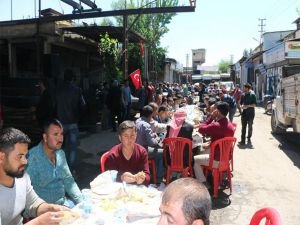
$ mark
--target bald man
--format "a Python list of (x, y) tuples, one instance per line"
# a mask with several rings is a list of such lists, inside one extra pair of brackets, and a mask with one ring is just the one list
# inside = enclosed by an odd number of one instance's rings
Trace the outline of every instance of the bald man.
[(204, 185), (197, 180), (192, 178), (182, 178), (172, 182), (172, 183), (168, 185), (163, 194), (161, 203), (160, 208), (161, 215), (159, 220), (158, 225), (166, 225), (170, 224), (181, 225), (209, 225), (209, 219), (211, 208), (211, 198), (208, 191)]

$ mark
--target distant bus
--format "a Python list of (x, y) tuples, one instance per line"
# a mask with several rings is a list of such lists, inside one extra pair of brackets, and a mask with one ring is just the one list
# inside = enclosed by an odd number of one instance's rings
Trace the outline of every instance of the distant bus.
[(220, 74), (206, 74), (202, 75), (192, 75), (192, 81), (193, 83), (197, 83), (201, 82), (206, 84), (207, 85), (211, 83), (217, 82), (220, 81)]

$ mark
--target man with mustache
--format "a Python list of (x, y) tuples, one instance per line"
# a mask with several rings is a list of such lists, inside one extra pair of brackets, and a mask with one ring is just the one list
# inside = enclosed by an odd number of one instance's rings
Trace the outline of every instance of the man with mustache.
[(65, 210), (67, 209), (61, 206), (47, 203), (40, 199), (32, 188), (29, 176), (24, 171), (27, 161), (28, 146), (30, 142), (29, 137), (19, 130), (12, 128), (7, 128), (0, 131), (0, 208), (0, 224), (5, 225), (23, 225), (22, 211), (28, 217), (37, 217), (26, 224), (31, 225), (59, 225), (64, 213), (58, 211)]
[[(82, 201), (82, 195), (71, 173), (67, 163), (64, 151), (61, 149), (63, 142), (63, 125), (56, 119), (46, 122), (43, 129), (43, 140), (36, 146), (30, 149), (26, 171), (30, 176), (32, 183), (32, 185), (37, 194), (43, 199), (48, 202), (66, 206), (71, 208), (76, 204)], [(69, 198), (65, 197), (67, 193)]]

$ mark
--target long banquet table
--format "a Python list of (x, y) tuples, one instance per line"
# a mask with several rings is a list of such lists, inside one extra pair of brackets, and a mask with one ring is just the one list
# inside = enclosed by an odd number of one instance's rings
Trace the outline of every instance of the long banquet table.
[[(77, 220), (71, 223), (71, 225), (85, 225), (83, 224), (92, 225), (114, 225), (127, 224), (138, 225), (157, 224), (160, 216), (159, 206), (161, 199), (161, 191), (152, 186), (147, 187), (142, 185), (133, 185), (127, 184), (124, 188), (124, 184), (116, 182), (105, 182), (90, 189), (84, 189), (83, 191), (85, 198), (84, 202), (77, 205), (73, 210), (79, 212), (80, 216)], [(90, 207), (87, 213), (86, 207)]]

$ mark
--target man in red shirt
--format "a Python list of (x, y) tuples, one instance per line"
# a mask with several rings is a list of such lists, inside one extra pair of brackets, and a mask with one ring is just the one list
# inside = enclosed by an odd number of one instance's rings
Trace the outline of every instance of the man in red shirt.
[[(209, 123), (202, 123), (199, 129), (199, 133), (210, 137), (211, 139), (207, 149), (203, 154), (197, 155), (193, 157), (195, 161), (194, 166), (195, 175), (198, 180), (202, 182), (206, 182), (206, 179), (204, 175), (202, 170), (201, 165), (209, 165), (210, 149), (210, 144), (215, 141), (224, 137), (230, 137), (234, 136), (234, 126), (230, 123), (226, 117), (229, 111), (228, 103), (220, 101), (215, 104), (216, 106), (215, 110), (212, 112), (212, 116), (215, 120), (215, 122)], [(215, 156), (213, 166), (216, 167), (218, 166), (220, 158), (220, 152), (216, 149)], [(206, 146), (205, 142), (203, 145)]]
[(240, 104), (242, 93), (242, 91), (240, 89), (238, 84), (236, 84), (235, 89), (233, 93), (233, 96), (236, 102), (237, 110), (238, 108), (240, 115), (242, 111), (241, 108)]
[(149, 184), (150, 180), (150, 175), (148, 163), (148, 154), (146, 150), (142, 145), (136, 144), (136, 137), (137, 135), (135, 123), (127, 120), (121, 123), (119, 127), (119, 139), (121, 143), (115, 146), (109, 151), (109, 155), (105, 163), (105, 170), (118, 170), (117, 181), (124, 181), (128, 183), (144, 184), (145, 185)]

